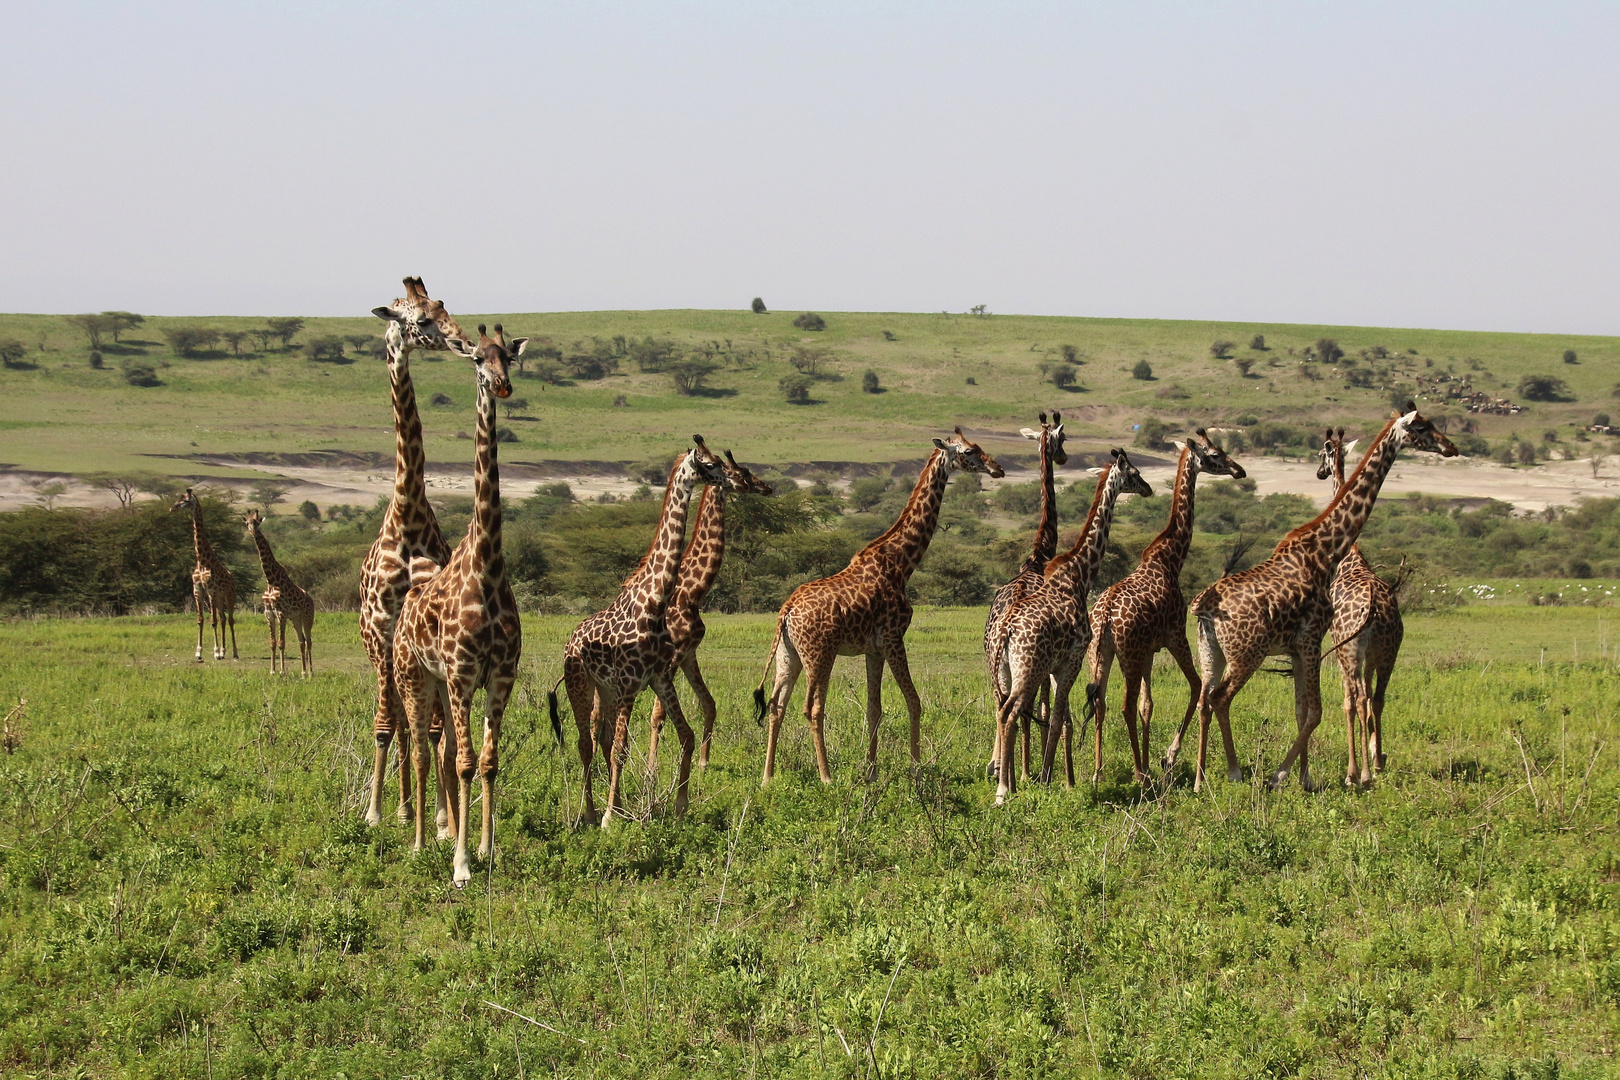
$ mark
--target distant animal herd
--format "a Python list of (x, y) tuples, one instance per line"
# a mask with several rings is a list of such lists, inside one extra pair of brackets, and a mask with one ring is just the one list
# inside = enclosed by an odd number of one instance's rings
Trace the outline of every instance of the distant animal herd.
[[(1120, 495), (1153, 493), (1122, 448), (1097, 470), (1095, 493), (1075, 545), (1059, 553), (1054, 467), (1066, 463), (1063, 418), (1056, 412), (1021, 433), (1038, 444), (1043, 507), (1031, 553), (991, 603), (983, 647), (996, 714), (986, 772), (1002, 805), (1023, 781), (1051, 782), (1061, 741), (1065, 782), (1075, 784), (1071, 694), (1089, 654), (1080, 732), (1095, 718), (1094, 780), (1100, 775), (1106, 691), (1116, 659), (1124, 679), (1122, 712), (1138, 784), (1150, 786), (1168, 779), (1195, 711), (1200, 722), (1193, 790), (1203, 788), (1211, 718), (1219, 725), (1229, 780), (1243, 778), (1229, 723), (1233, 700), (1269, 656), (1286, 656), (1295, 689), (1296, 737), (1269, 783), (1281, 786), (1297, 760), (1302, 786), (1312, 788), (1307, 747), (1321, 718), (1320, 663), (1331, 654), (1342, 669), (1348, 785), (1368, 785), (1387, 760), (1381, 727), (1384, 698), (1403, 634), (1396, 594), (1360, 554), (1356, 540), (1401, 449), (1455, 456), (1455, 446), (1410, 404), (1386, 423), (1347, 478), (1343, 429), (1326, 432), (1317, 475), (1335, 491), (1325, 511), (1285, 536), (1267, 560), (1218, 580), (1193, 598), (1199, 652), (1195, 666), (1179, 579), (1192, 537), (1196, 480), (1202, 474), (1242, 478), (1245, 470), (1201, 429), (1176, 446), (1179, 452), (1168, 523), (1143, 553), (1136, 569), (1088, 603)], [(380, 824), (389, 747), (398, 743), (399, 821), (414, 824), (413, 851), (425, 845), (427, 787), (434, 774), (436, 836), (454, 841), (453, 883), (462, 887), (471, 875), (468, 839), (472, 784), (482, 784), (479, 859), (492, 857), (501, 724), (521, 657), (521, 622), (502, 554), (495, 401), (511, 394), (509, 367), (528, 342), (482, 325), (470, 336), (416, 278), (405, 278), (405, 296), (372, 310), (384, 323), (396, 438), (394, 490), (360, 580), (360, 633), (377, 676), (373, 772), (365, 820)], [(672, 720), (681, 749), (673, 809), (685, 812), (693, 760), (706, 767), (717, 710), (696, 658), (706, 632), (700, 608), (722, 564), (727, 498), (772, 493), (748, 468), (696, 436), (670, 469), (659, 520), (645, 555), (610, 606), (582, 621), (567, 641), (560, 680), (573, 714), (584, 777), (582, 821), (598, 821), (592, 764), (604, 752), (608, 786), (601, 826), (625, 815), (621, 789), (634, 701), (650, 686), (655, 696), (647, 748), (649, 770), (655, 768), (663, 720)], [(887, 666), (907, 705), (911, 761), (920, 764), (922, 707), (904, 644), (913, 611), (905, 591), (934, 534), (947, 481), (956, 470), (1003, 477), (1001, 465), (957, 428), (934, 446), (900, 517), (835, 575), (798, 586), (780, 608), (771, 652), (753, 700), (767, 734), (761, 782), (772, 780), (783, 718), (801, 673), (807, 677), (804, 708), (821, 780), (831, 781), (824, 731), (834, 658), (861, 654), (866, 663), (866, 778), (876, 778), (883, 668)], [(417, 349), (453, 352), (472, 362), (477, 386), (473, 517), (452, 550), (427, 499), (422, 429), (408, 362)], [(203, 659), (204, 623), (211, 621), (214, 659), (236, 658), (234, 582), (206, 536), (200, 502), (189, 489), (171, 508), (193, 514), (198, 662)], [(303, 676), (313, 674), (313, 602), (276, 560), (255, 512), (244, 518), (264, 568), (273, 671), (287, 672), (286, 625), (294, 628)], [(1155, 781), (1150, 754), (1153, 658), (1168, 649), (1189, 684), (1189, 700)], [(684, 714), (673, 680), (684, 673), (704, 716), (701, 740)], [(474, 693), (486, 690), (483, 739), (475, 755), (471, 730)], [(564, 743), (556, 685), (547, 700), (554, 735)], [(686, 530), (690, 495), (703, 488), (691, 537)]]

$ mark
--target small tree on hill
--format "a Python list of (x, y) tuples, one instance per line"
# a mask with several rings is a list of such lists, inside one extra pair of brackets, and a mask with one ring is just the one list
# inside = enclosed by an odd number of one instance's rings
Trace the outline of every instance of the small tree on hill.
[(684, 396), (691, 396), (701, 388), (705, 379), (722, 367), (718, 363), (696, 357), (690, 357), (670, 365), (668, 369), (677, 392)]
[(242, 351), (242, 344), (249, 337), (249, 332), (237, 330), (221, 332), (220, 336), (231, 349), (233, 356), (240, 358)]
[(267, 326), (272, 336), (281, 342), (282, 349), (286, 350), (295, 336), (305, 328), (305, 320), (301, 318), (284, 317), (267, 319)]
[(752, 312), (757, 315), (767, 313), (766, 303), (761, 298), (756, 296), (752, 301), (751, 306)]
[(1139, 380), (1146, 381), (1154, 379), (1153, 370), (1149, 362), (1145, 359), (1140, 359), (1133, 367), (1131, 373), (1133, 378)]
[(1220, 360), (1229, 359), (1236, 344), (1230, 340), (1218, 339), (1210, 344), (1210, 352), (1213, 358)]
[(805, 312), (793, 320), (793, 326), (806, 331), (823, 331), (826, 326), (824, 318), (818, 314), (810, 312)]
[(824, 348), (817, 346), (794, 345), (787, 360), (801, 374), (815, 378), (820, 372), (820, 368), (831, 359), (831, 354)]
[(811, 403), (810, 392), (814, 381), (806, 375), (797, 374), (782, 377), (779, 381), (779, 388), (788, 404), (805, 405)]
[(91, 348), (99, 350), (103, 342), (103, 335), (110, 334), (114, 327), (113, 319), (101, 314), (85, 314), (66, 317), (64, 321), (84, 334)]
[(320, 521), (320, 511), (318, 506), (309, 500), (305, 500), (299, 505), (298, 510), (299, 514), (311, 523)]
[(250, 487), (249, 499), (251, 504), (261, 507), (267, 516), (271, 514), (273, 506), (282, 501), (291, 489), (290, 485), (276, 480), (262, 479), (253, 482)]
[(145, 320), (144, 316), (128, 311), (105, 311), (100, 314), (108, 320), (109, 328), (115, 343), (119, 341), (122, 332), (136, 328), (144, 324)]
[(323, 335), (307, 340), (305, 347), (306, 355), (310, 361), (321, 362), (342, 363), (344, 359), (344, 341), (335, 335)]
[(1079, 357), (1077, 347), (1072, 344), (1064, 344), (1060, 346), (1060, 352), (1063, 362), (1073, 365), (1078, 366), (1082, 363)]
[(1553, 402), (1574, 400), (1574, 396), (1563, 379), (1544, 374), (1525, 375), (1519, 382), (1517, 388), (1518, 394), (1527, 400)]
[(1337, 363), (1346, 356), (1335, 339), (1323, 338), (1317, 341), (1314, 348), (1315, 355), (1320, 362), (1331, 365)]
[(1250, 377), (1252, 368), (1255, 362), (1253, 358), (1247, 357), (1238, 357), (1233, 359), (1233, 363), (1239, 370), (1242, 377), (1246, 378)]
[(1161, 450), (1169, 447), (1168, 438), (1176, 429), (1171, 425), (1156, 417), (1148, 417), (1140, 423), (1134, 444), (1141, 447)]
[(526, 413), (531, 407), (531, 403), (528, 398), (514, 397), (509, 397), (499, 402), (509, 420), (519, 413)]
[(1254, 351), (1269, 351), (1263, 334), (1255, 334), (1251, 340), (1249, 348)]
[(1055, 388), (1066, 390), (1076, 385), (1077, 379), (1077, 371), (1075, 367), (1066, 363), (1060, 363), (1051, 368), (1048, 378)]
[(879, 393), (881, 389), (879, 377), (875, 370), (868, 369), (862, 376), (862, 389), (864, 393), (873, 394)]
[(121, 508), (127, 508), (131, 506), (140, 487), (139, 478), (115, 474), (96, 474), (89, 478), (94, 486), (110, 493), (116, 498)]
[(1562, 355), (1563, 363), (1570, 365), (1578, 364), (1578, 356), (1574, 349), (1565, 349)]
[(24, 366), (23, 361), (28, 353), (28, 346), (23, 342), (16, 339), (0, 340), (0, 361), (6, 369), (18, 369)]

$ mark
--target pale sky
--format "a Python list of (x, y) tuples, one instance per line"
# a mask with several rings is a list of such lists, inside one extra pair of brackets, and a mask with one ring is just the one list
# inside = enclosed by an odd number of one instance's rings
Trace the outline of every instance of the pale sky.
[(64, 313), (121, 307), (149, 314), (359, 315), (396, 295), (400, 276), (416, 273), (457, 312), (744, 306), (757, 294), (775, 309), (955, 311), (1265, 321), (1620, 334), (1620, 3), (612, 3), (5, 3), (0, 81), (0, 284), (3, 310)]

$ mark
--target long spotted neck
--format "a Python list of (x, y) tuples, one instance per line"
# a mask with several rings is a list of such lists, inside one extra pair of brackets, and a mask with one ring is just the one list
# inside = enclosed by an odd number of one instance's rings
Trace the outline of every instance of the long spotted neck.
[(413, 382), (409, 370), (409, 355), (411, 350), (397, 324), (390, 323), (385, 335), (396, 433), (396, 454), (393, 500), (403, 505), (426, 505), (425, 478), (425, 457), (422, 428)]
[(679, 603), (690, 606), (701, 602), (717, 579), (724, 553), (725, 508), (726, 498), (723, 489), (716, 486), (706, 486), (702, 495), (692, 537), (681, 557), (676, 595)]
[(496, 443), (496, 398), (486, 379), (480, 376), (478, 382), (475, 439), (474, 494), (474, 513), (468, 526), (467, 541), (478, 561), (478, 568), (486, 579), (497, 580), (505, 575), (502, 545), (502, 513)]
[(1199, 469), (1198, 460), (1187, 447), (1181, 451), (1172, 497), (1171, 509), (1167, 525), (1149, 546), (1142, 556), (1143, 564), (1151, 560), (1160, 564), (1173, 578), (1178, 578), (1189, 549), (1193, 533), (1195, 490)]
[(289, 583), (290, 579), (285, 570), (275, 557), (267, 540), (262, 533), (259, 527), (255, 526), (251, 531), (259, 555), (266, 580), (270, 584), (281, 587)]
[(950, 471), (949, 458), (944, 450), (936, 449), (919, 477), (906, 507), (893, 525), (858, 554), (853, 561), (874, 561), (900, 581), (905, 582), (923, 559), (936, 528), (943, 495)]
[(1278, 546), (1277, 551), (1289, 548), (1316, 559), (1323, 571), (1329, 572), (1341, 562), (1353, 547), (1375, 504), (1381, 486), (1395, 462), (1401, 442), (1400, 417), (1387, 423), (1348, 480), (1342, 484), (1330, 504), (1318, 517), (1287, 534)]
[(206, 535), (200, 500), (192, 504), (192, 517), (195, 555), (198, 566), (212, 567), (218, 561), (216, 554)]
[[(1335, 442), (1334, 459), (1334, 472), (1335, 492), (1343, 488), (1345, 481), (1344, 467), (1345, 449), (1342, 440)], [(1365, 564), (1366, 560), (1360, 551), (1358, 542), (1352, 544), (1349, 551), (1340, 565), (1359, 563)]]
[(1039, 443), (1042, 489), (1041, 515), (1031, 554), (1024, 565), (1043, 568), (1056, 554), (1058, 534), (1057, 513), (1055, 497), (1054, 465), (1050, 451), (1050, 431), (1043, 430)]
[(674, 467), (667, 486), (658, 528), (647, 552), (624, 588), (633, 593), (633, 598), (647, 614), (656, 615), (663, 612), (674, 588), (682, 563), (684, 534), (691, 494), (700, 479), (693, 457), (696, 451), (688, 451)]
[(1107, 465), (1098, 479), (1098, 485), (1084, 526), (1072, 549), (1054, 559), (1047, 572), (1048, 585), (1057, 590), (1071, 589), (1074, 596), (1083, 603), (1103, 559), (1118, 496), (1123, 485), (1123, 474), (1113, 465)]

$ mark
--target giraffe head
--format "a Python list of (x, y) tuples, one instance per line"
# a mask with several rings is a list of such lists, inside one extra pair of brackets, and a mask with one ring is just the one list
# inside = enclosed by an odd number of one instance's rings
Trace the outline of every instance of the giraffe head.
[(193, 510), (200, 507), (200, 502), (191, 488), (187, 488), (170, 507), (170, 513), (182, 510)]
[(1455, 457), (1458, 453), (1456, 447), (1441, 433), (1429, 419), (1420, 415), (1414, 402), (1407, 401), (1405, 414), (1394, 420), (1400, 448), (1409, 448), (1425, 452), (1436, 453), (1443, 457)]
[(244, 516), (243, 520), (250, 537), (256, 536), (259, 532), (262, 521), (262, 516), (258, 510), (250, 510)]
[(1019, 429), (1023, 437), (1042, 442), (1048, 458), (1054, 465), (1061, 466), (1068, 464), (1064, 444), (1064, 429), (1060, 413), (1053, 411), (1050, 423), (1045, 412), (1039, 414), (1041, 426), (1039, 430), (1028, 428)]
[(1318, 480), (1327, 480), (1335, 476), (1335, 468), (1342, 443), (1343, 429), (1340, 427), (1337, 439), (1332, 428), (1327, 428), (1325, 434), (1324, 441), (1317, 454), (1319, 461), (1316, 476)]
[(1132, 494), (1148, 497), (1153, 495), (1152, 488), (1130, 461), (1125, 451), (1120, 447), (1111, 448), (1111, 454), (1114, 460), (1112, 475), (1119, 477), (1118, 483), (1121, 493)]
[(756, 478), (749, 469), (735, 460), (730, 450), (723, 450), (724, 459), (723, 468), (726, 479), (725, 490), (732, 493), (769, 495), (773, 493), (771, 486)]
[(395, 334), (399, 335), (398, 345), (405, 351), (417, 348), (440, 350), (453, 347), (453, 343), (465, 343), (465, 335), (455, 320), (446, 310), (442, 302), (429, 298), (420, 277), (405, 277), (406, 296), (395, 300), (390, 305), (373, 308), (373, 314), (389, 323), (387, 334), (391, 342)]
[(678, 460), (672, 472), (672, 477), (683, 468), (690, 468), (695, 475), (696, 482), (707, 485), (727, 487), (728, 481), (724, 462), (709, 450), (701, 434), (693, 434), (694, 449)]
[(1186, 443), (1175, 443), (1178, 450), (1185, 449), (1192, 457), (1200, 473), (1212, 475), (1223, 475), (1238, 479), (1244, 479), (1247, 473), (1239, 464), (1232, 460), (1224, 449), (1210, 439), (1204, 428), (1198, 428), (1195, 433), (1198, 441), (1190, 440)]
[(507, 398), (512, 392), (508, 367), (525, 349), (529, 339), (520, 337), (506, 340), (502, 324), (495, 324), (492, 337), (484, 324), (478, 324), (478, 341), (475, 346), (468, 346), (461, 340), (451, 341), (451, 348), (473, 361), (481, 388), (487, 385), (496, 398)]
[(953, 435), (945, 440), (934, 438), (933, 443), (936, 448), (945, 452), (947, 457), (947, 469), (958, 469), (970, 472), (984, 473), (994, 478), (1004, 477), (1004, 471), (995, 460), (977, 445), (967, 440), (959, 426), (954, 429)]

